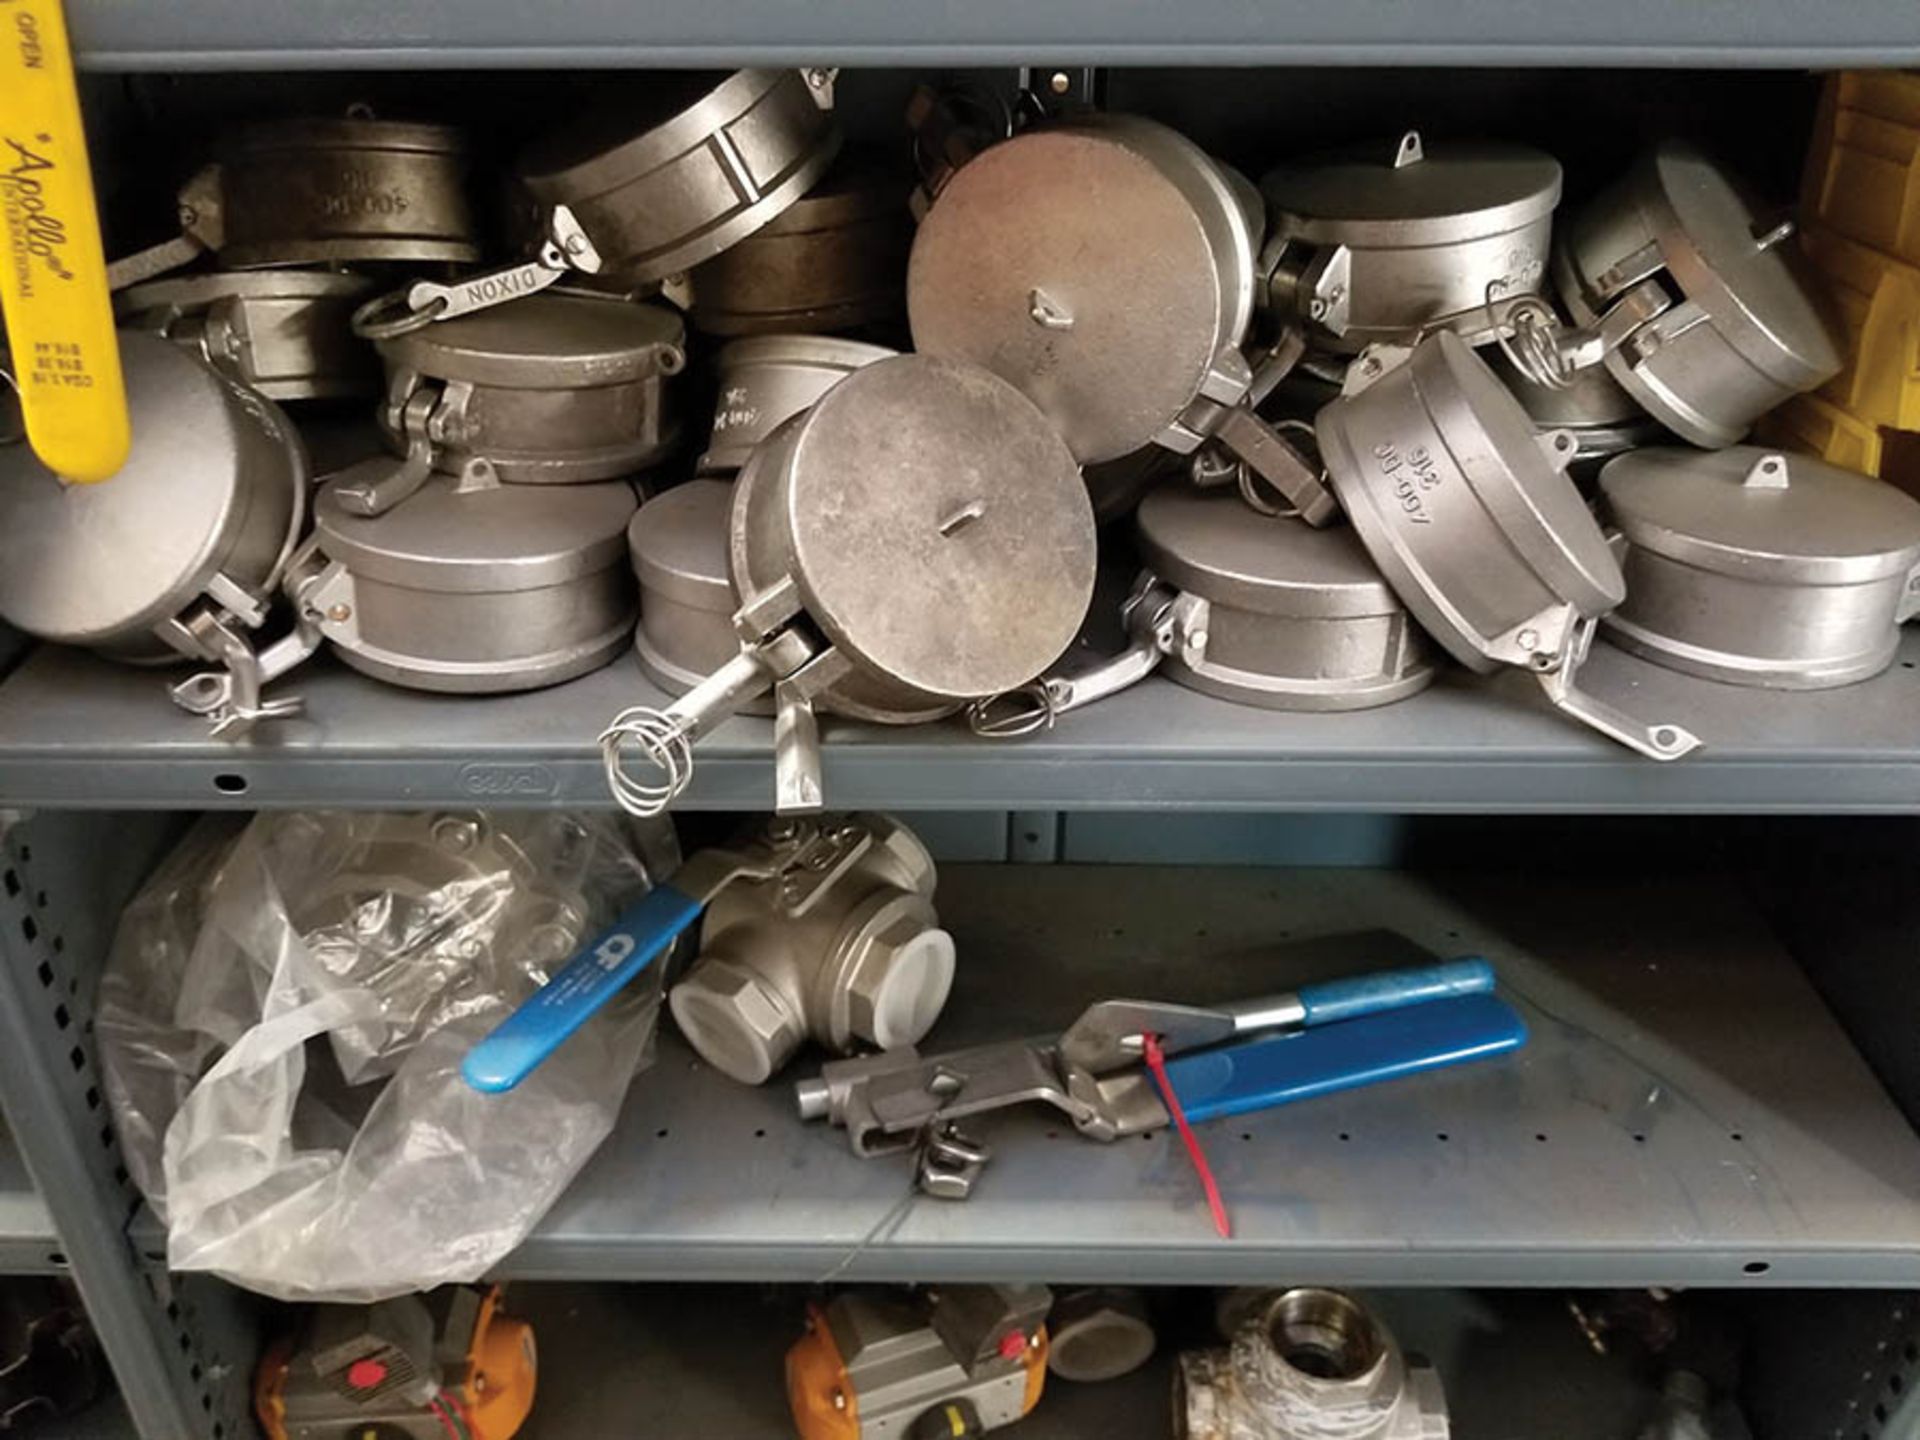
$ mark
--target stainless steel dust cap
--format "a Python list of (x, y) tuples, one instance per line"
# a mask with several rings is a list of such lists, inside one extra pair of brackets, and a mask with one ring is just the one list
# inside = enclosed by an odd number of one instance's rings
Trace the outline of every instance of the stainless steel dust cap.
[(1141, 502), (1137, 522), (1143, 564), (1162, 582), (1180, 592), (1167, 619), (1172, 631), (1163, 671), (1180, 684), (1227, 699), (1277, 709), (1345, 711), (1389, 703), (1419, 692), (1432, 680), (1434, 658), (1430, 645), (1350, 528), (1317, 530), (1289, 517), (1250, 514), (1235, 496), (1177, 485), (1160, 488)]
[(457, 473), (476, 467), (518, 484), (570, 484), (622, 476), (654, 463), (672, 447), (680, 429), (671, 379), (685, 368), (685, 324), (665, 306), (576, 295), (537, 294), (500, 307), (476, 310), (457, 319), (412, 330), (377, 342), (388, 371), (387, 398), (378, 418), (389, 446), (406, 458), (383, 472), (368, 466), (335, 492), (339, 503), (365, 516), (381, 512), (416, 491), (430, 472)]
[(1262, 380), (1241, 350), (1253, 312), (1255, 255), (1264, 227), (1257, 193), (1246, 180), (1167, 127), (1132, 115), (1096, 115), (1027, 132), (993, 146), (952, 174), (920, 226), (908, 266), (908, 309), (916, 349), (980, 364), (1015, 385), (1049, 416), (1084, 465), (1112, 460), (1153, 444), (1187, 455), (1214, 438), (1248, 464), (1312, 524), (1329, 523), (1337, 509), (1315, 470), (1253, 410), (1250, 398)]
[(1626, 542), (1627, 601), (1603, 623), (1613, 642), (1671, 668), (1732, 683), (1783, 689), (1827, 688), (1865, 679), (1887, 668), (1898, 645), (1898, 625), (1920, 609), (1920, 504), (1884, 482), (1808, 457), (1740, 447), (1712, 453), (1675, 449), (1644, 450), (1616, 458), (1603, 471), (1600, 486)]
[(908, 303), (916, 349), (981, 363), (1026, 393), (1051, 417), (1083, 464), (1114, 459), (1160, 438), (1203, 390), (1220, 351), (1242, 339), (1252, 315), (1252, 269), (1261, 226), (1255, 204), (1208, 155), (1171, 129), (1136, 117), (1109, 116), (1027, 133), (991, 148), (955, 173), (920, 226), (909, 264)]
[(71, 485), (44, 467), (24, 439), (0, 447), (0, 617), (36, 637), (152, 660), (167, 654), (155, 633), (203, 598), (220, 609), (250, 611), (257, 626), (304, 513), (305, 454), (289, 421), (272, 405), (225, 380), (197, 357), (157, 336), (126, 332), (119, 336), (134, 442), (126, 464), (108, 483)]
[(372, 263), (472, 263), (480, 254), (467, 186), (470, 159), (463, 133), (454, 127), (352, 116), (271, 121), (244, 127), (219, 148), (219, 160), (190, 179), (177, 195), (181, 237), (115, 262), (108, 270), (111, 288), (122, 289), (188, 263), (205, 250), (215, 252), (223, 268)]
[(789, 417), (806, 410), (850, 372), (898, 353), (878, 345), (820, 335), (770, 335), (732, 341), (721, 349), (715, 362), (719, 385), (709, 447), (696, 466), (700, 474), (731, 474), (743, 465), (755, 446)]
[(356, 473), (349, 468), (321, 490), (316, 504), (314, 537), (286, 586), (303, 614), (355, 670), (411, 688), (462, 693), (508, 692), (558, 683), (603, 665), (624, 649), (634, 617), (634, 584), (626, 559), (625, 532), (635, 510), (635, 492), (623, 481), (548, 489), (503, 485), (483, 474), (433, 478), (407, 500), (376, 516), (357, 515), (340, 502)]
[(1418, 131), (1275, 169), (1261, 179), (1272, 229), (1263, 268), (1269, 275), (1269, 304), (1307, 326), (1332, 347), (1350, 352), (1377, 341), (1411, 341), (1426, 329), (1444, 326), (1477, 343), (1491, 336), (1496, 323), (1488, 301), (1537, 292), (1544, 279), (1550, 249), (1551, 217), (1561, 195), (1561, 167), (1550, 155), (1521, 145), (1444, 141), (1428, 147)]
[(957, 705), (1029, 681), (1063, 652), (1085, 618), (1094, 580), (1095, 530), (1090, 503), (1073, 459), (1045, 417), (1011, 385), (978, 367), (922, 354), (885, 359), (857, 370), (759, 448), (739, 479), (730, 563), (742, 597), (763, 593), (792, 578), (807, 614), (856, 670), (831, 696), (835, 708), (890, 710)]
[(826, 177), (770, 223), (691, 271), (692, 321), (703, 332), (722, 335), (830, 332), (895, 319), (903, 313), (905, 271), (913, 228), (908, 206), (908, 180), (872, 163), (851, 163), (844, 155)]
[(821, 177), (838, 151), (842, 136), (831, 115), (833, 71), (748, 69), (725, 75), (697, 72), (650, 74), (628, 87), (622, 110), (587, 113), (531, 149), (521, 165), (526, 188), (546, 207), (566, 207), (604, 264), (603, 274), (633, 283), (663, 279), (713, 257), (777, 217)]
[(1620, 326), (1625, 336), (1605, 355), (1607, 368), (1642, 406), (1683, 438), (1712, 449), (1735, 443), (1759, 415), (1796, 393), (1814, 389), (1839, 372), (1844, 359), (1837, 334), (1803, 282), (1790, 255), (1791, 222), (1761, 223), (1754, 205), (1713, 161), (1689, 145), (1669, 140), (1646, 155), (1620, 182), (1593, 199), (1564, 227), (1555, 265), (1555, 284), (1573, 319), (1584, 326), (1599, 323), (1629, 291), (1655, 276), (1680, 299), (1662, 311)]
[(1361, 540), (1401, 599), (1434, 637), (1468, 667), (1485, 673), (1505, 663), (1533, 671), (1555, 706), (1655, 759), (1677, 758), (1699, 741), (1674, 724), (1643, 725), (1573, 688), (1573, 677), (1590, 644), (1595, 620), (1622, 600), (1626, 583), (1600, 529), (1564, 472), (1576, 446), (1567, 431), (1538, 432), (1518, 402), (1457, 334), (1440, 330), (1409, 351), (1376, 348), (1362, 354), (1349, 371), (1346, 392), (1319, 413), (1315, 426), (1331, 478)]
[(735, 656), (740, 645), (730, 619), (740, 604), (729, 573), (728, 538), (734, 490), (728, 481), (696, 478), (644, 502), (628, 528), (629, 555), (640, 587), (641, 611), (634, 644), (641, 670), (670, 694), (682, 694)]
[(380, 366), (372, 347), (351, 332), (352, 311), (374, 288), (371, 278), (338, 272), (272, 269), (175, 275), (134, 286), (115, 295), (115, 313), (125, 327), (150, 330), (191, 347), (227, 375), (272, 400), (285, 401), (379, 394)]
[(0, 618), (40, 638), (89, 647), (138, 663), (182, 656), (216, 665), (170, 688), (176, 705), (207, 718), (217, 736), (239, 737), (258, 721), (295, 713), (298, 700), (263, 701), (260, 688), (277, 673), (254, 644), (305, 517), (309, 466), (298, 432), (274, 404), (221, 376), (197, 355), (156, 335), (123, 331), (119, 341), (134, 442), (126, 464), (108, 483), (68, 484), (41, 464), (22, 437), (0, 447)]
[[(855, 371), (758, 445), (733, 484), (728, 566), (741, 603), (731, 620), (739, 652), (664, 710), (638, 704), (613, 717), (600, 736), (609, 785), (618, 803), (637, 814), (658, 814), (692, 781), (695, 739), (720, 720), (770, 690), (774, 695), (776, 807), (783, 813), (824, 807), (815, 707), (887, 723), (913, 723), (950, 713), (966, 702), (1026, 683), (1066, 649), (1085, 616), (1095, 579), (1095, 528), (1091, 505), (1072, 455), (1044, 415), (1005, 380), (966, 362), (916, 354), (882, 359)], [(627, 768), (635, 755), (651, 764), (648, 773)]]

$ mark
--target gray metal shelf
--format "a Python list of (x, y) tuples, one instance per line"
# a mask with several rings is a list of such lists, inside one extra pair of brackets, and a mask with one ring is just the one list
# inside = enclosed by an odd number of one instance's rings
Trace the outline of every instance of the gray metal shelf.
[(944, 872), (940, 905), (961, 949), (957, 992), (931, 1042), (947, 1047), (1063, 1026), (1089, 998), (1120, 993), (1197, 999), (1272, 991), (1311, 976), (1403, 962), (1423, 951), (1488, 954), (1532, 1026), (1531, 1044), (1513, 1058), (1208, 1126), (1203, 1135), (1235, 1220), (1235, 1239), (1216, 1239), (1180, 1145), (1162, 1133), (1105, 1146), (1040, 1113), (996, 1116), (987, 1132), (997, 1156), (968, 1203), (907, 1198), (905, 1159), (855, 1159), (840, 1132), (796, 1120), (788, 1084), (743, 1088), (696, 1062), (677, 1037), (663, 1036), (656, 1064), (634, 1086), (618, 1130), (501, 1274), (534, 1279), (895, 1280), (973, 1277), (1135, 1282), (1525, 1285), (1920, 1286), (1920, 1144), (1796, 967), (1733, 886), (1716, 881), (1552, 882), (1523, 876), (1441, 886), (1390, 872), (952, 866)]
[[(1381, 812), (1884, 812), (1920, 810), (1920, 633), (1909, 633), (1895, 667), (1866, 684), (1808, 695), (1758, 691), (1691, 679), (1599, 646), (1582, 683), (1648, 718), (1684, 722), (1708, 741), (1695, 757), (1665, 766), (1643, 760), (1552, 713), (1524, 675), (1482, 679), (1451, 670), (1428, 693), (1383, 709), (1346, 715), (1279, 714), (1213, 700), (1157, 678), (1020, 742), (980, 742), (956, 722), (904, 730), (826, 721), (826, 789), (834, 806), (913, 810), (1158, 809)], [(0, 684), (0, 806), (209, 808), (223, 806), (608, 803), (595, 736), (611, 715), (631, 703), (667, 703), (628, 659), (568, 685), (527, 695), (477, 698), (424, 695), (375, 683), (325, 659), (286, 682), (308, 702), (305, 718), (269, 725), (238, 745), (217, 740), (167, 700), (156, 674), (45, 646)], [(764, 810), (771, 800), (771, 722), (739, 718), (702, 742), (685, 808)]]
[(4, 1123), (0, 1123), (0, 1274), (57, 1273), (65, 1269), (65, 1261), (50, 1212), (35, 1187)]
[(191, 0), (161, 6), (75, 0), (67, 12), (82, 64), (113, 69), (413, 68), (417, 67), (719, 65), (832, 61), (847, 64), (997, 64), (1068, 59), (1091, 64), (1166, 64), (1819, 66), (1912, 64), (1920, 60), (1920, 25), (1908, 0), (1857, 0), (1831, 7), (1800, 0), (1614, 0), (1600, 6), (1573, 0), (1482, 0), (1474, 5), (1354, 5), (1335, 0), (1273, 0), (1259, 7), (1223, 0), (1164, 6), (1085, 0), (1037, 6), (1018, 0), (977, 0), (969, 5), (898, 4), (891, 0), (839, 0), (833, 5), (795, 5), (782, 0), (652, 0), (582, 0), (555, 7), (462, 4), (455, 0), (340, 0), (320, 7), (273, 0), (246, 6)]
[[(521, 1440), (565, 1440), (630, 1433), (638, 1416), (646, 1417), (649, 1434), (752, 1440), (789, 1440), (793, 1433), (783, 1386), (783, 1353), (798, 1335), (806, 1294), (765, 1289), (564, 1285), (518, 1286), (508, 1293), (509, 1308), (533, 1321), (541, 1357), (540, 1391)], [(1598, 1358), (1579, 1335), (1559, 1296), (1523, 1293), (1494, 1296), (1439, 1290), (1370, 1293), (1365, 1297), (1407, 1348), (1429, 1356), (1447, 1388), (1454, 1440), (1504, 1440), (1521, 1433), (1563, 1440), (1620, 1440), (1645, 1418), (1653, 1399), (1627, 1364)], [(1075, 1384), (1050, 1377), (1039, 1405), (1013, 1432), (1021, 1440), (1159, 1440), (1167, 1434), (1173, 1354), (1164, 1348), (1146, 1367), (1111, 1383)]]

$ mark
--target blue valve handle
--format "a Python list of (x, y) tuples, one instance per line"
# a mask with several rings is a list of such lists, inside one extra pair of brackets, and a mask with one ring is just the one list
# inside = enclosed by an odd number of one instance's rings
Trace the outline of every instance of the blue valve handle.
[(1495, 971), (1487, 961), (1478, 957), (1454, 960), (1429, 966), (1374, 973), (1304, 986), (1297, 993), (1303, 1012), (1302, 1025), (1310, 1027), (1339, 1023), (1400, 1008), (1471, 995), (1490, 995), (1495, 989)]
[(1166, 1067), (1168, 1078), (1190, 1121), (1198, 1122), (1242, 1114), (1495, 1056), (1522, 1047), (1528, 1037), (1524, 1021), (1506, 1002), (1490, 994), (1471, 994), (1377, 1013), (1170, 1060)]
[(670, 947), (676, 938), (698, 920), (707, 903), (665, 883), (658, 885), (597, 936), (560, 972), (468, 1052), (462, 1063), (462, 1077), (477, 1091), (496, 1093), (513, 1089), (630, 981)]

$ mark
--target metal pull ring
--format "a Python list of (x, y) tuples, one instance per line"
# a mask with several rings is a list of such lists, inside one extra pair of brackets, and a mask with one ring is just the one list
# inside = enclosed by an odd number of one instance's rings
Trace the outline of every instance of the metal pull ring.
[(424, 328), (436, 321), (449, 305), (444, 296), (432, 297), (425, 306), (415, 310), (411, 298), (414, 286), (410, 285), (375, 297), (356, 308), (349, 323), (353, 333), (361, 338), (375, 341), (393, 339)]
[[(619, 712), (598, 737), (608, 786), (617, 804), (628, 813), (645, 819), (661, 815), (683, 793), (692, 779), (694, 764), (691, 727), (660, 710), (647, 706), (634, 706)], [(664, 781), (638, 778), (627, 770), (627, 752), (631, 746), (660, 772)]]
[(1149, 571), (1141, 571), (1121, 609), (1129, 641), (1121, 651), (1066, 671), (1044, 676), (1014, 690), (972, 701), (965, 712), (972, 733), (988, 739), (1012, 739), (1053, 728), (1060, 716), (1112, 696), (1141, 682), (1157, 669), (1163, 657), (1186, 640), (1177, 615), (1179, 596)]
[(1636, 327), (1672, 309), (1673, 299), (1655, 278), (1643, 278), (1615, 297), (1604, 315), (1591, 327), (1568, 326), (1545, 298), (1535, 293), (1506, 294), (1502, 280), (1490, 281), (1486, 291), (1486, 312), (1502, 354), (1522, 376), (1542, 388), (1558, 391), (1570, 388), (1583, 370), (1602, 363), (1607, 355), (1625, 343)]
[(570, 271), (597, 274), (603, 267), (602, 258), (567, 205), (555, 205), (547, 218), (547, 235), (534, 259), (445, 284), (420, 279), (368, 302), (355, 310), (350, 326), (359, 337), (374, 340), (390, 339), (418, 330), (440, 319), (449, 319), (509, 302), (551, 287)]
[(1065, 707), (1069, 689), (1058, 679), (1043, 677), (1016, 689), (970, 702), (965, 712), (969, 729), (977, 736), (990, 739), (1013, 739), (1053, 728)]

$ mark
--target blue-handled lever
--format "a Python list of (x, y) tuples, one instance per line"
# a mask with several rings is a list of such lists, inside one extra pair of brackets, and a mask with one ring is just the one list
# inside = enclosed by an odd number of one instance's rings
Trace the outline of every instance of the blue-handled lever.
[(1247, 1113), (1487, 1058), (1520, 1048), (1528, 1038), (1524, 1021), (1506, 1002), (1493, 995), (1475, 994), (1407, 1006), (1179, 1058), (1166, 1064), (1167, 1078), (1188, 1119), (1194, 1123)]
[(1162, 1092), (1143, 1066), (1146, 1035), (1158, 1036), (1160, 1051), (1180, 1056), (1165, 1065), (1168, 1087), (1189, 1120), (1197, 1122), (1257, 1110), (1499, 1055), (1523, 1046), (1528, 1034), (1521, 1016), (1494, 994), (1495, 974), (1486, 960), (1469, 958), (1308, 986), (1297, 992), (1212, 1008), (1123, 999), (1096, 1003), (1056, 1041), (1008, 1041), (924, 1058), (911, 1048), (827, 1063), (816, 1080), (800, 1082), (795, 1095), (801, 1116), (843, 1126), (856, 1153), (870, 1155), (913, 1147), (920, 1189), (943, 1198), (965, 1198), (991, 1152), (955, 1127), (994, 1110), (1039, 1101), (1065, 1112), (1080, 1133), (1102, 1141), (1163, 1128), (1172, 1119)]
[(568, 965), (468, 1052), (461, 1065), (463, 1079), (474, 1089), (492, 1094), (514, 1088), (626, 985), (668, 949), (701, 916), (708, 900), (691, 895), (669, 882), (658, 885), (579, 952)]
[(735, 880), (784, 878), (781, 903), (791, 914), (803, 914), (813, 899), (872, 843), (869, 831), (858, 822), (829, 825), (787, 821), (782, 829), (770, 828), (735, 848), (701, 850), (581, 949), (566, 967), (469, 1051), (462, 1064), (462, 1077), (475, 1090), (494, 1094), (516, 1087), (625, 986), (662, 955), (698, 920), (714, 897)]
[(1144, 1034), (1159, 1035), (1162, 1051), (1172, 1056), (1271, 1030), (1297, 1030), (1347, 1021), (1442, 1000), (1492, 993), (1495, 987), (1494, 969), (1483, 958), (1471, 957), (1417, 967), (1373, 973), (1305, 986), (1296, 992), (1208, 1007), (1130, 1000), (1108, 1000), (1093, 1005), (1059, 1038), (1058, 1051), (1062, 1063), (1095, 1076), (1140, 1063)]

